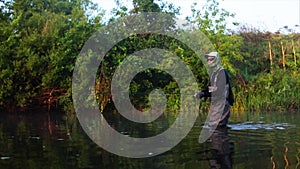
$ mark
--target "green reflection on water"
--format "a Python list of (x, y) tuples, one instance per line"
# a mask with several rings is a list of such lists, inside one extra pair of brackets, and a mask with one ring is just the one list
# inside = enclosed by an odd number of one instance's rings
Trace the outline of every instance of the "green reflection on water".
[[(3, 169), (53, 169), (68, 168), (127, 169), (154, 169), (158, 168), (171, 169), (184, 169), (209, 168), (209, 161), (212, 157), (210, 149), (213, 144), (209, 141), (203, 144), (198, 144), (198, 139), (205, 117), (200, 116), (193, 128), (190, 132), (187, 137), (171, 150), (163, 154), (149, 158), (141, 159), (133, 159), (117, 156), (102, 149), (92, 142), (82, 130), (75, 117), (69, 116), (66, 118), (63, 113), (58, 112), (42, 113), (35, 113), (29, 114), (11, 114), (1, 115), (0, 122), (0, 168)], [(269, 124), (290, 124), (281, 128), (266, 128), (252, 129), (246, 128), (241, 130), (229, 129), (229, 135), (233, 146), (234, 153), (232, 157), (233, 163), (233, 168), (274, 168), (295, 168), (299, 167), (300, 149), (300, 113), (279, 113), (273, 112), (271, 113), (249, 113), (233, 114), (230, 120), (230, 124), (234, 126), (247, 122)], [(162, 121), (139, 128), (129, 127), (125, 121), (114, 122), (121, 130), (129, 135), (134, 133), (136, 137), (152, 135), (162, 131), (170, 125), (168, 120), (162, 118)]]

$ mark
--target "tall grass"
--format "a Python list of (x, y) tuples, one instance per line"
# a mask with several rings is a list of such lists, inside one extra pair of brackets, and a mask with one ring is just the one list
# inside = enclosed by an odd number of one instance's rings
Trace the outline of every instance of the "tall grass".
[(238, 86), (234, 89), (236, 102), (232, 109), (235, 111), (283, 111), (300, 110), (299, 92), (300, 94), (300, 76), (297, 72), (293, 71), (288, 71), (276, 70), (276, 71), (269, 73), (264, 72), (257, 76), (257, 78), (252, 81), (246, 86)]

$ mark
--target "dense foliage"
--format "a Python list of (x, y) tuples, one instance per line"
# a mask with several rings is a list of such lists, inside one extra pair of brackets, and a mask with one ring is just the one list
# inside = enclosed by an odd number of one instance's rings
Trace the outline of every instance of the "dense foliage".
[(15, 107), (26, 107), (34, 104), (46, 102), (52, 102), (56, 95), (65, 95), (70, 88), (71, 78), (75, 60), (84, 43), (100, 25), (98, 22), (101, 16), (95, 17), (91, 19), (86, 15), (87, 10), (95, 8), (95, 6), (88, 1), (50, 1), (46, 0), (40, 1), (33, 1), (22, 0), (18, 1), (5, 1), (1, 6), (1, 30), (0, 61), (1, 78), (0, 103), (1, 107), (8, 109)]
[[(119, 2), (117, 8), (112, 11), (114, 14), (107, 23), (102, 18), (103, 14), (95, 4), (88, 0), (77, 0), (73, 1), (61, 0), (17, 0), (0, 2), (0, 78), (0, 105), (2, 109), (11, 110), (15, 108), (26, 108), (43, 104), (49, 105), (60, 104), (68, 108), (72, 108), (71, 89), (71, 80), (76, 58), (87, 39), (100, 28), (120, 17), (142, 12), (161, 12), (168, 13), (175, 17), (180, 10), (165, 2), (156, 3), (151, 0), (132, 0), (134, 9), (129, 9)], [(227, 17), (235, 17), (230, 12), (220, 9), (216, 0), (208, 0), (207, 5), (200, 9), (192, 8), (193, 16), (187, 18), (193, 26), (193, 30), (200, 30), (208, 37), (221, 55), (224, 66), (229, 70), (236, 101), (233, 110), (256, 110), (299, 109), (300, 104), (299, 100), (300, 82), (299, 67), (300, 61), (300, 34), (292, 31), (286, 34), (265, 32), (250, 28), (242, 28), (235, 32), (229, 32), (226, 26)], [(191, 66), (193, 72), (199, 81), (200, 88), (208, 81), (206, 71), (199, 60), (194, 59), (193, 54), (188, 48), (165, 37), (159, 37), (155, 35), (149, 35), (143, 36), (135, 35), (115, 46), (106, 56), (107, 60), (99, 69), (96, 92), (101, 109), (111, 99), (109, 94), (102, 94), (109, 92), (111, 75), (113, 71), (122, 61), (128, 55), (135, 51), (155, 46), (171, 51)], [(131, 90), (133, 98), (139, 97), (139, 101), (147, 102), (146, 97), (152, 89), (164, 87), (164, 91), (176, 94), (178, 87), (166, 73), (150, 70), (141, 73), (133, 80)], [(142, 97), (138, 94), (144, 91)], [(158, 78), (162, 81), (153, 81)], [(131, 41), (138, 42), (133, 45)], [(170, 101), (176, 102), (176, 98)], [(94, 13), (99, 13), (95, 17)], [(134, 100), (135, 104), (140, 104)]]

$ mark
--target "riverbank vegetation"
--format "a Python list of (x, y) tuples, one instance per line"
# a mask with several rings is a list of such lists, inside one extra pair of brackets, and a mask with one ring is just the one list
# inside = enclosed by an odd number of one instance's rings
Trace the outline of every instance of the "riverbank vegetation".
[[(72, 110), (72, 76), (76, 59), (85, 43), (97, 30), (106, 26), (120, 17), (136, 14), (140, 12), (161, 12), (168, 13), (175, 17), (179, 15), (179, 9), (165, 1), (155, 3), (151, 0), (133, 0), (134, 8), (130, 9), (119, 2), (117, 7), (111, 11), (113, 14), (109, 20), (103, 20), (104, 13), (100, 7), (88, 0), (65, 1), (33, 0), (20, 0), (18, 1), (8, 1), (0, 2), (0, 82), (0, 106), (3, 110), (26, 109), (36, 106), (61, 107)], [(300, 82), (299, 66), (300, 62), (300, 35), (297, 24), (294, 28), (284, 27), (277, 32), (269, 32), (233, 23), (237, 26), (235, 31), (227, 29), (227, 19), (235, 16), (232, 13), (220, 8), (216, 0), (207, 0), (207, 4), (201, 9), (192, 8), (193, 15), (187, 18), (188, 22), (193, 26), (192, 30), (201, 31), (208, 37), (222, 57), (223, 66), (229, 71), (236, 102), (232, 108), (234, 111), (273, 110), (299, 110), (300, 106), (299, 96)], [(115, 46), (106, 56), (106, 62), (99, 67), (95, 90), (100, 108), (104, 109), (105, 105), (111, 100), (110, 91), (110, 80), (114, 70), (126, 56), (135, 51), (155, 46), (170, 51), (178, 56), (188, 64), (191, 68), (201, 87), (206, 83), (208, 78), (205, 69), (198, 60), (194, 59), (192, 52), (186, 47), (165, 37), (153, 35), (135, 35)], [(176, 102), (177, 98), (178, 86), (166, 73), (151, 70), (140, 73), (133, 81), (131, 87), (132, 98), (139, 98), (136, 100), (132, 99), (133, 103), (138, 105), (141, 101), (146, 103), (148, 95), (153, 89), (160, 88), (175, 95), (170, 96), (169, 102)], [(140, 91), (145, 91), (145, 95), (139, 95)], [(164, 46), (158, 42), (165, 42)]]

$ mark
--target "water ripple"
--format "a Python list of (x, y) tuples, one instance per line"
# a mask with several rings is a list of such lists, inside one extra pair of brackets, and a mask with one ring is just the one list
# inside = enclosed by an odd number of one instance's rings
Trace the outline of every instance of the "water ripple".
[(228, 125), (228, 128), (229, 126), (231, 130), (256, 130), (260, 129), (271, 130), (277, 129), (278, 130), (284, 130), (289, 127), (294, 127), (294, 125), (287, 123), (273, 123), (269, 124), (264, 122), (253, 122), (250, 121), (246, 122), (240, 123)]

